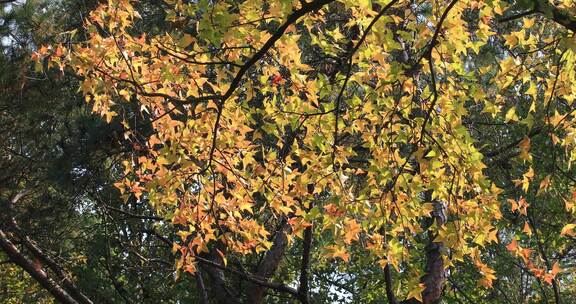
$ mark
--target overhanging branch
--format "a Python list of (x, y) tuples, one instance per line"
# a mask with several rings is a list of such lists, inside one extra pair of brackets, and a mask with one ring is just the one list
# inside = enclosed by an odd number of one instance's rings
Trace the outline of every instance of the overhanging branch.
[(515, 20), (534, 14), (540, 14), (547, 18), (568, 29), (576, 33), (576, 16), (571, 15), (568, 11), (559, 8), (555, 6), (547, 0), (534, 0), (532, 9), (522, 12), (507, 16), (497, 20), (497, 22), (502, 23), (511, 21)]
[(19, 266), (29, 274), (33, 278), (57, 300), (62, 303), (67, 304), (80, 304), (72, 296), (57, 283), (47, 275), (47, 273), (40, 268), (36, 267), (33, 261), (27, 257), (21, 252), (18, 249), (12, 242), (4, 231), (0, 229), (0, 249), (2, 249), (10, 259), (14, 263)]
[(563, 26), (568, 29), (576, 33), (576, 17), (569, 14), (569, 12), (565, 10), (559, 8), (550, 3), (548, 0), (535, 0), (534, 5), (534, 10), (548, 18)]

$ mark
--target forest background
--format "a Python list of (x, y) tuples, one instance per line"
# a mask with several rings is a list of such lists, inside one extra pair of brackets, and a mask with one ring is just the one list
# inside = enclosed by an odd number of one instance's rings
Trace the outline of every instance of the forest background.
[(10, 303), (573, 303), (576, 299), (576, 106), (576, 1), (528, 0), (488, 1), (348, 0), (140, 1), (0, 0), (0, 229), (0, 303)]

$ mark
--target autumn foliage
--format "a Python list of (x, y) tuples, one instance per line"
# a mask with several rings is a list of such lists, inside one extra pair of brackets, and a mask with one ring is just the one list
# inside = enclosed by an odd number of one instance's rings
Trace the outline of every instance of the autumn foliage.
[[(387, 272), (385, 284), (393, 286), (389, 272), (410, 274), (400, 288), (386, 291), (391, 304), (396, 298), (432, 303), (440, 298), (449, 270), (466, 263), (475, 265), (479, 285), (490, 289), (497, 277), (486, 248), (499, 242), (537, 278), (548, 284), (558, 284), (556, 276), (566, 270), (529, 243), (538, 239), (538, 226), (532, 221), (531, 205), (555, 191), (564, 199), (563, 221), (557, 232), (565, 240), (574, 240), (576, 209), (572, 186), (559, 186), (558, 177), (569, 173), (576, 158), (576, 117), (573, 103), (576, 97), (576, 41), (574, 35), (576, 1), (528, 1), (532, 6), (519, 6), (511, 1), (301, 0), (193, 1), (165, 0), (167, 31), (144, 33), (139, 31), (140, 18), (137, 1), (119, 0), (100, 4), (85, 20), (83, 37), (72, 37), (74, 43), (39, 47), (33, 58), (50, 68), (81, 77), (80, 91), (95, 112), (108, 121), (120, 121), (124, 127), (121, 140), (132, 142), (132, 150), (124, 156), (122, 178), (115, 184), (126, 200), (132, 197), (150, 204), (159, 215), (169, 220), (177, 232), (172, 247), (178, 270), (195, 274), (203, 264), (229, 267), (231, 256), (287, 254), (290, 244), (302, 243), (303, 261), (309, 261), (311, 244), (317, 244), (314, 263), (351, 263), (358, 257), (367, 257)], [(543, 171), (533, 151), (534, 141), (555, 153), (554, 172)], [(513, 157), (518, 167), (504, 182), (490, 172)], [(521, 135), (482, 133), (486, 124), (510, 125)], [(295, 296), (305, 302), (308, 279), (301, 275)], [(514, 214), (521, 223), (518, 230), (502, 224), (506, 214)], [(268, 282), (279, 262), (268, 272), (257, 277)]]

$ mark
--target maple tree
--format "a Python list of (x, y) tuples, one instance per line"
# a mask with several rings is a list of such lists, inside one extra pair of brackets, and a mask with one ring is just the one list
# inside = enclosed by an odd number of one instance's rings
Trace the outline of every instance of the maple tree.
[[(385, 295), (390, 303), (439, 302), (451, 272), (473, 264), (479, 286), (494, 288), (497, 272), (489, 263), (501, 243), (515, 261), (540, 283), (552, 285), (556, 304), (562, 301), (561, 285), (567, 286), (566, 297), (574, 294), (574, 266), (554, 262), (540, 234), (556, 238), (566, 259), (574, 252), (570, 244), (576, 236), (573, 178), (574, 146), (575, 51), (576, 1), (403, 1), (349, 0), (271, 1), (165, 1), (165, 29), (144, 34), (139, 28), (143, 21), (136, 1), (119, 0), (99, 4), (86, 19), (81, 39), (74, 31), (62, 35), (76, 43), (39, 47), (33, 56), (39, 66), (71, 72), (81, 78), (80, 90), (94, 110), (108, 122), (119, 121), (123, 126), (123, 136), (133, 147), (124, 158), (122, 179), (116, 185), (126, 200), (146, 201), (176, 229), (177, 238), (164, 240), (172, 246), (178, 272), (209, 275), (216, 300), (223, 303), (235, 303), (225, 273), (231, 273), (247, 283), (242, 292), (251, 304), (262, 302), (268, 289), (287, 294), (304, 303), (310, 303), (311, 264), (365, 263), (380, 266)], [(285, 281), (277, 281), (282, 261), (288, 254), (300, 256), (294, 274), (284, 276)], [(543, 229), (534, 213), (551, 211), (561, 226)], [(237, 260), (258, 256), (251, 271), (245, 271)]]

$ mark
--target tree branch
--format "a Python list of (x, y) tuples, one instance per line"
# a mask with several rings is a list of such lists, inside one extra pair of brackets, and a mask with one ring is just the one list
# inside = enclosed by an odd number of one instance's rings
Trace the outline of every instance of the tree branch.
[(508, 16), (497, 20), (498, 23), (503, 23), (515, 20), (527, 16), (538, 13), (562, 26), (576, 33), (576, 17), (571, 15), (568, 11), (560, 9), (555, 6), (547, 0), (533, 0), (533, 8), (527, 11)]
[[(506, 152), (507, 151), (518, 146), (523, 139), (524, 138), (520, 138), (503, 147), (499, 149), (492, 151), (480, 152), (486, 157), (492, 158)], [(539, 134), (543, 131), (543, 127), (539, 127), (532, 129), (527, 135), (527, 137), (531, 138)]]
[(438, 42), (438, 38), (444, 22), (448, 15), (451, 10), (458, 1), (459, 0), (452, 0), (449, 4), (441, 16), (436, 26), (436, 28), (432, 38), (422, 56), (418, 61), (415, 66), (417, 66), (423, 57), (427, 59), (431, 75), (432, 88), (432, 101), (430, 106), (427, 111), (422, 127), (421, 133), (419, 141), (420, 142), (422, 141), (425, 133), (426, 126), (431, 117), (433, 111), (436, 105), (438, 98), (438, 92), (436, 86), (436, 78), (434, 69), (434, 65), (432, 55), (432, 51)]
[(387, 264), (384, 269), (384, 276), (386, 292), (387, 297), (389, 304), (398, 304), (398, 300), (395, 296), (393, 289), (392, 277), (391, 276), (390, 266), (391, 265)]
[[(286, 219), (283, 219), (280, 224), (278, 230), (276, 231), (272, 247), (266, 253), (262, 261), (258, 266), (256, 273), (257, 276), (267, 281), (274, 273), (279, 265), (288, 243), (287, 234), (291, 228)], [(256, 282), (252, 282), (259, 286), (254, 286), (249, 290), (248, 297), (251, 303), (260, 303), (262, 300), (265, 294), (267, 286)], [(294, 295), (298, 296), (298, 291), (294, 290)]]
[(300, 298), (300, 301), (304, 304), (308, 304), (309, 302), (308, 294), (309, 290), (309, 275), (310, 255), (312, 243), (313, 226), (309, 226), (304, 230), (303, 248), (301, 268), (300, 279), (300, 285), (298, 290)]
[(298, 298), (298, 291), (293, 288), (281, 283), (268, 282), (262, 278), (256, 276), (251, 274), (242, 272), (238, 270), (228, 267), (202, 257), (196, 256), (195, 259), (203, 264), (217, 268), (234, 274), (242, 278), (243, 279), (261, 286), (290, 294)]
[(351, 78), (353, 61), (353, 57), (360, 47), (364, 42), (370, 32), (372, 28), (377, 22), (392, 6), (398, 2), (398, 0), (393, 0), (381, 9), (379, 13), (375, 16), (367, 27), (363, 34), (348, 54), (348, 62), (347, 73), (345, 77), (344, 82), (340, 89), (339, 93), (335, 100), (335, 104), (334, 111), (335, 115), (334, 138), (332, 153), (332, 159), (334, 163), (335, 158), (336, 148), (338, 144), (338, 130), (339, 110), (342, 98), (348, 82)]
[(17, 235), (21, 239), (23, 244), (32, 254), (35, 257), (53, 271), (60, 280), (64, 287), (79, 303), (88, 304), (93, 304), (93, 302), (85, 295), (80, 291), (70, 279), (68, 274), (64, 272), (60, 265), (55, 261), (48, 255), (32, 240), (21, 231), (13, 220), (12, 225), (13, 225)]
[(104, 204), (104, 208), (123, 214), (131, 218), (147, 220), (160, 221), (164, 221), (164, 218), (156, 216), (150, 216), (137, 214), (130, 212)]
[(216, 145), (220, 122), (224, 106), (226, 102), (239, 86), (241, 81), (248, 70), (264, 56), (284, 34), (288, 27), (294, 23), (303, 16), (313, 11), (315, 11), (334, 1), (335, 0), (318, 0), (311, 2), (302, 4), (302, 8), (289, 15), (284, 23), (277, 28), (275, 32), (257, 52), (244, 64), (242, 66), (232, 81), (228, 89), (221, 97), (217, 105), (217, 113), (213, 131), (208, 163), (204, 170), (207, 170), (211, 166)]
[(204, 282), (202, 275), (202, 273), (200, 269), (198, 269), (196, 275), (197, 286), (199, 290), (201, 301), (202, 304), (209, 304), (208, 296)]
[(7, 235), (3, 230), (0, 230), (0, 248), (5, 252), (12, 262), (21, 267), (57, 300), (64, 304), (80, 304), (65, 290), (57, 283), (53, 280), (40, 268), (36, 267), (33, 261), (20, 252), (10, 240)]
[(547, 0), (534, 0), (534, 10), (557, 23), (572, 31), (576, 33), (576, 17), (571, 15), (567, 11), (559, 9)]
[(20, 227), (14, 217), (12, 206), (32, 191), (36, 185), (32, 187), (26, 188), (18, 193), (5, 205), (6, 211), (8, 214), (8, 223), (14, 231), (17, 237), (31, 254), (42, 263), (48, 267), (58, 277), (62, 284), (72, 298), (73, 297), (79, 304), (93, 304), (93, 302), (85, 295), (80, 291), (70, 279), (68, 274), (64, 272), (60, 265), (42, 250), (39, 245), (25, 234)]
[(530, 15), (537, 13), (538, 12), (534, 9), (532, 9), (530, 10), (516, 14), (498, 19), (497, 22), (499, 23), (503, 23), (519, 19), (524, 17)]

